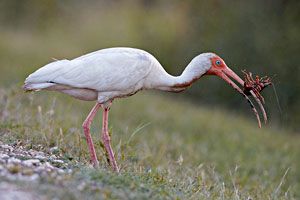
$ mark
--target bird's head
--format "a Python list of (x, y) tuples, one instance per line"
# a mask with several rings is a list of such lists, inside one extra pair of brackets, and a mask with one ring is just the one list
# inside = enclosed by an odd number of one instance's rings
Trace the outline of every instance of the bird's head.
[(214, 75), (218, 76), (224, 80), (234, 88), (239, 91), (240, 90), (238, 86), (229, 78), (231, 78), (243, 86), (244, 85), (244, 81), (226, 65), (223, 59), (213, 53), (202, 53), (194, 58), (189, 65), (188, 68), (190, 67), (191, 74), (200, 74), (200, 76), (205, 75)]
[(223, 59), (218, 56), (215, 54), (211, 53), (209, 57), (208, 55), (208, 59), (210, 60), (210, 68), (206, 71), (205, 75), (215, 75), (220, 77), (235, 89), (239, 91), (239, 87), (229, 78), (231, 78), (243, 86), (244, 85), (244, 81), (234, 72), (227, 66)]
[[(209, 69), (203, 74), (206, 75), (213, 75), (217, 76), (221, 78), (237, 91), (246, 98), (246, 99), (249, 103), (256, 116), (258, 121), (259, 127), (261, 127), (260, 119), (258, 114), (252, 102), (251, 101), (243, 91), (234, 81), (238, 82), (243, 88), (244, 86), (244, 81), (234, 72), (228, 67), (222, 58), (213, 53), (206, 53), (201, 57), (205, 57), (206, 63), (206, 69)], [(263, 113), (264, 119), (266, 123), (267, 120), (267, 116), (265, 112), (264, 108), (261, 102), (254, 92), (252, 91), (251, 90), (251, 94), (259, 105), (260, 108)]]

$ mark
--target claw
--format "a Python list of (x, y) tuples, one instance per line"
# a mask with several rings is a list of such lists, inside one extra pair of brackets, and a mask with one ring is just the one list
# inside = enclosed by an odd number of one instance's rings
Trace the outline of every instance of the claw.
[(247, 72), (246, 70), (242, 70), (242, 72), (244, 75), (244, 93), (248, 95), (252, 95), (255, 99), (259, 106), (263, 114), (264, 120), (266, 124), (267, 120), (267, 117), (263, 104), (265, 104), (265, 102), (264, 98), (260, 93), (264, 88), (271, 84), (272, 84), (271, 79), (269, 76), (260, 77), (257, 75), (255, 76), (255, 80), (254, 80), (251, 72)]

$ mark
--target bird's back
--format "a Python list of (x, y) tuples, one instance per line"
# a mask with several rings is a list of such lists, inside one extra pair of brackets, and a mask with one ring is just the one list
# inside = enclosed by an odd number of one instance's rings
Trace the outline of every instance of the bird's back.
[(136, 88), (139, 84), (147, 75), (150, 72), (152, 63), (157, 60), (152, 55), (142, 50), (130, 48), (110, 48), (93, 52), (79, 57), (72, 60), (61, 60), (50, 63), (39, 69), (30, 75), (28, 77), (25, 81), (25, 89), (32, 90), (39, 89), (43, 89), (50, 87), (54, 84), (64, 85), (76, 88), (85, 88), (94, 90), (99, 92), (118, 91), (141, 89), (142, 88)]

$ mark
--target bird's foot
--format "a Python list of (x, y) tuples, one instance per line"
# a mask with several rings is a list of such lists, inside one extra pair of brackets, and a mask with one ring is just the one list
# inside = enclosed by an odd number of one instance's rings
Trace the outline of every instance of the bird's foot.
[(99, 161), (97, 160), (93, 161), (91, 163), (95, 169), (98, 169), (99, 167)]

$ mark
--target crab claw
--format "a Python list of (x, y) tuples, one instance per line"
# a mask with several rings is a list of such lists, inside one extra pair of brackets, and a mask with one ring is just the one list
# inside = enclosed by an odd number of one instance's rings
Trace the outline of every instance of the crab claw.
[[(265, 123), (267, 123), (268, 117), (267, 119), (267, 115), (264, 108), (261, 99), (260, 101), (260, 96), (262, 95), (256, 95), (254, 91), (252, 90), (250, 90), (250, 93), (253, 97), (259, 106), (262, 112), (264, 120)], [(237, 75), (233, 72), (234, 73), (229, 73), (229, 75), (233, 78), (239, 83), (243, 86), (244, 86), (245, 82)]]

